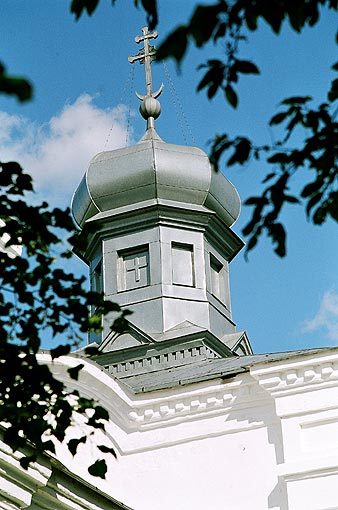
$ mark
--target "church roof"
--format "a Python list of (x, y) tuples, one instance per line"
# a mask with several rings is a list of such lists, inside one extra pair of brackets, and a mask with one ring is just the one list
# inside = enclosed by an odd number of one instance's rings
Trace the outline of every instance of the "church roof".
[(144, 26), (142, 36), (134, 38), (137, 43), (144, 42), (144, 48), (135, 56), (128, 57), (131, 63), (139, 61), (145, 65), (146, 75), (146, 95), (136, 94), (141, 101), (140, 113), (147, 122), (147, 128), (145, 134), (137, 144), (129, 147), (99, 153), (92, 160), (80, 184), (74, 194), (72, 202), (72, 210), (74, 218), (79, 227), (83, 228), (87, 220), (91, 219), (100, 213), (109, 211), (116, 212), (119, 208), (157, 199), (206, 207), (217, 214), (229, 228), (236, 221), (240, 212), (240, 198), (235, 188), (221, 173), (214, 170), (205, 152), (198, 148), (165, 143), (155, 131), (155, 121), (161, 113), (161, 106), (157, 98), (163, 90), (163, 83), (155, 93), (152, 88), (151, 63), (155, 56), (157, 49), (149, 44), (150, 40), (157, 37), (157, 32), (150, 33)]
[(231, 226), (238, 217), (240, 210), (240, 199), (234, 186), (220, 173), (213, 169), (205, 152), (198, 148), (165, 143), (156, 134), (153, 128), (147, 130), (146, 135), (137, 144), (130, 147), (100, 153), (93, 158), (84, 176), (73, 197), (72, 208), (73, 215), (78, 225), (82, 228), (87, 220), (102, 212), (114, 210), (127, 205), (138, 204), (150, 199), (166, 200), (189, 204), (202, 205), (217, 213), (227, 226)]
[(314, 355), (333, 350), (337, 348), (319, 348), (317, 349), (300, 350), (275, 353), (259, 354), (243, 356), (233, 356), (225, 358), (219, 358), (205, 359), (192, 364), (151, 372), (144, 373), (136, 375), (120, 374), (116, 374), (118, 379), (124, 384), (128, 386), (135, 394), (170, 388), (221, 378), (231, 378), (241, 373), (249, 371), (251, 367), (257, 364), (275, 362), (292, 359), (306, 355)]

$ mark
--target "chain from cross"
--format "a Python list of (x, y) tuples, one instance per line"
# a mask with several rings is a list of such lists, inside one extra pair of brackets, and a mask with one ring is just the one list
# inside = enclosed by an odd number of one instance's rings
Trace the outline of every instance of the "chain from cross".
[(156, 98), (160, 95), (164, 87), (163, 82), (157, 91), (153, 93), (152, 89), (152, 85), (151, 62), (155, 59), (156, 51), (156, 47), (149, 44), (149, 39), (154, 39), (158, 37), (157, 31), (151, 32), (148, 31), (148, 27), (143, 27), (142, 30), (143, 36), (135, 36), (135, 42), (138, 44), (143, 41), (144, 46), (137, 55), (128, 57), (128, 62), (133, 63), (139, 60), (140, 64), (145, 64), (146, 82), (146, 96), (142, 95), (136, 92), (137, 96), (141, 101), (147, 97), (151, 97)]

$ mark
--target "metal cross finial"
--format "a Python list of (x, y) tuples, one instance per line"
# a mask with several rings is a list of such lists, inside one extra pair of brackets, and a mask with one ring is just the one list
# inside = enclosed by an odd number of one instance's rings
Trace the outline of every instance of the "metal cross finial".
[(149, 39), (154, 39), (158, 37), (157, 31), (151, 32), (148, 31), (148, 27), (143, 27), (142, 30), (143, 35), (134, 37), (137, 44), (143, 41), (144, 46), (139, 52), (136, 56), (131, 56), (127, 59), (130, 63), (134, 63), (135, 61), (139, 61), (140, 63), (145, 65), (146, 79), (146, 95), (144, 96), (136, 92), (137, 97), (141, 100), (143, 100), (147, 97), (151, 97), (156, 98), (160, 95), (163, 89), (163, 83), (161, 87), (153, 94), (152, 87), (151, 63), (154, 59), (156, 54), (156, 47), (149, 44)]

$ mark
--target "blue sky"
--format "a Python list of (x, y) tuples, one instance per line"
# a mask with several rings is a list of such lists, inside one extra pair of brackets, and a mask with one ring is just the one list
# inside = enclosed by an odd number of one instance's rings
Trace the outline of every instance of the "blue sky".
[[(138, 103), (133, 90), (144, 92), (144, 68), (135, 63), (133, 79), (127, 57), (139, 50), (133, 39), (145, 24), (144, 11), (135, 9), (132, 0), (118, 0), (114, 9), (109, 0), (103, 0), (92, 18), (85, 16), (77, 22), (69, 12), (69, 0), (36, 0), (32, 3), (21, 0), (2, 0), (0, 7), (2, 41), (0, 58), (4, 61), (10, 73), (28, 75), (35, 87), (34, 100), (22, 106), (10, 98), (0, 97), (0, 151), (2, 160), (17, 159), (33, 174), (39, 194), (55, 205), (69, 205), (72, 193), (92, 157), (99, 151), (119, 147), (136, 141), (142, 136), (145, 126), (138, 112)], [(263, 240), (246, 263), (242, 252), (231, 264), (231, 288), (233, 315), (239, 329), (246, 329), (255, 352), (267, 352), (338, 344), (338, 245), (337, 226), (332, 220), (322, 227), (314, 227), (305, 219), (302, 207), (294, 206), (284, 214), (288, 232), (288, 256), (283, 260), (273, 254), (270, 243)], [(209, 150), (208, 142), (216, 132), (247, 135), (260, 143), (269, 142), (275, 134), (267, 126), (268, 120), (276, 111), (279, 102), (286, 96), (308, 94), (322, 101), (333, 73), (329, 68), (336, 60), (335, 32), (337, 24), (334, 13), (324, 12), (318, 27), (299, 36), (286, 26), (281, 36), (277, 38), (262, 22), (258, 32), (250, 35), (250, 41), (242, 45), (241, 57), (253, 59), (262, 71), (260, 76), (244, 76), (238, 87), (240, 105), (236, 111), (232, 110), (220, 95), (210, 102), (203, 93), (196, 94), (196, 86), (202, 74), (196, 68), (205, 59), (221, 55), (222, 49), (210, 45), (202, 50), (190, 49), (179, 74), (172, 62), (168, 62), (168, 69), (189, 127), (185, 129), (188, 143)], [(163, 66), (159, 64), (153, 67), (154, 88), (164, 82), (165, 90), (161, 96), (162, 114), (156, 123), (159, 134), (167, 142), (184, 144), (185, 140), (181, 132)], [(226, 169), (225, 174), (236, 186), (243, 200), (261, 189), (259, 184), (268, 170), (263, 163), (250, 163), (243, 168)], [(196, 1), (161, 0), (160, 5), (159, 41), (177, 24), (186, 20)], [(241, 217), (233, 228), (239, 236), (250, 215), (249, 208), (243, 207)], [(78, 270), (85, 269), (78, 263), (73, 266)]]

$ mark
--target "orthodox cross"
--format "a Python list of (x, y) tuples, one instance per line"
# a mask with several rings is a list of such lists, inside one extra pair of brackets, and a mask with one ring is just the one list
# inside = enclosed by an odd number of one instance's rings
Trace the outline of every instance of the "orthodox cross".
[(154, 39), (158, 37), (157, 31), (151, 32), (148, 31), (148, 27), (143, 27), (142, 30), (143, 35), (134, 37), (137, 44), (143, 42), (144, 46), (138, 53), (137, 55), (128, 57), (128, 62), (133, 63), (138, 60), (140, 63), (145, 65), (146, 81), (146, 96), (141, 95), (136, 92), (137, 97), (142, 100), (146, 97), (151, 97), (155, 98), (159, 96), (164, 88), (162, 83), (161, 87), (153, 94), (152, 87), (151, 62), (154, 60), (156, 53), (156, 47), (149, 44), (149, 39)]

